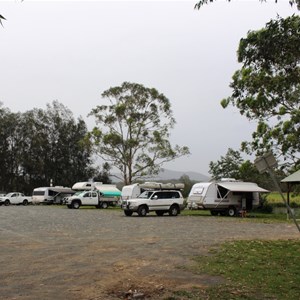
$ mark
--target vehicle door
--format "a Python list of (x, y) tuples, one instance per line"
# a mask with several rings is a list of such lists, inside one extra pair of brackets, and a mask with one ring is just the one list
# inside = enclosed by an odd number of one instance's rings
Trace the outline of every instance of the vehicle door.
[(18, 204), (18, 193), (14, 193), (11, 195), (10, 202), (12, 204)]
[(170, 207), (174, 202), (178, 202), (179, 194), (178, 192), (174, 191), (166, 191), (164, 194), (164, 201), (163, 205), (164, 209), (168, 210)]
[(85, 205), (97, 205), (98, 203), (97, 193), (95, 192), (86, 192), (83, 196), (82, 200), (82, 204)]
[(149, 203), (149, 209), (152, 210), (163, 210), (165, 205), (164, 200), (164, 192), (159, 191), (152, 193)]

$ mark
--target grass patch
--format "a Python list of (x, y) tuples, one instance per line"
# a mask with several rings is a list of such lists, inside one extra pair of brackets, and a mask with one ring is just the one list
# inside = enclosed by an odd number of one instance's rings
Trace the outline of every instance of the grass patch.
[(289, 240), (287, 241), (241, 241), (226, 243), (221, 246), (218, 250), (213, 250), (209, 256), (200, 256), (195, 259), (196, 265), (194, 270), (196, 273), (222, 276), (226, 279), (226, 283), (206, 289), (205, 292), (208, 296), (208, 299), (281, 299), (298, 300), (300, 293), (300, 241)]
[[(278, 192), (272, 192), (266, 195), (266, 199), (267, 203), (275, 207), (277, 206), (280, 207), (284, 207), (285, 205), (283, 200), (281, 196)], [(290, 206), (293, 207), (300, 207), (300, 196), (298, 193), (297, 195), (292, 193), (290, 193)], [(287, 199), (287, 193), (283, 193), (286, 201)]]

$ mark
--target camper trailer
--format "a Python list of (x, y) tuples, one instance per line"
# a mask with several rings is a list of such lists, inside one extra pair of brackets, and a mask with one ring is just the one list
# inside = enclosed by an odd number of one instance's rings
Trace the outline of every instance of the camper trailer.
[(71, 188), (67, 187), (57, 186), (53, 186), (55, 187), (40, 187), (33, 189), (32, 202), (35, 204), (41, 203), (50, 204), (62, 204), (65, 197), (70, 196), (74, 194), (74, 192)]
[(209, 209), (212, 215), (224, 215), (235, 216), (241, 211), (249, 211), (259, 206), (259, 193), (268, 191), (258, 186), (257, 183), (237, 181), (233, 179), (226, 179), (216, 182), (203, 182), (194, 184), (189, 194), (187, 201), (187, 207), (190, 209)]
[(122, 200), (126, 200), (134, 198), (136, 198), (143, 192), (147, 190), (183, 190), (184, 188), (184, 184), (182, 183), (164, 183), (150, 182), (147, 182), (143, 183), (137, 183), (129, 185), (124, 186), (122, 189), (121, 198)]

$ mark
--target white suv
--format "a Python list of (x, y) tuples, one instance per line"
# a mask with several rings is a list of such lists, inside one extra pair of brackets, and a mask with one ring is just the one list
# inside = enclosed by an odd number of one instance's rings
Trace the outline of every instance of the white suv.
[(158, 216), (162, 216), (164, 213), (168, 213), (171, 216), (177, 216), (184, 207), (184, 200), (182, 195), (180, 191), (174, 190), (153, 190), (149, 191), (144, 191), (141, 195), (136, 198), (122, 201), (122, 208), (126, 216), (131, 216), (135, 211), (140, 216), (146, 216), (150, 211), (155, 211)]

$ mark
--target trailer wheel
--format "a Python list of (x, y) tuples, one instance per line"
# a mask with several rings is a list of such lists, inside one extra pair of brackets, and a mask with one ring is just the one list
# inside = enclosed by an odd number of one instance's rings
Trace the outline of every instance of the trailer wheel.
[(232, 217), (236, 216), (236, 208), (234, 207), (229, 207), (227, 212), (228, 216)]
[(127, 216), (132, 216), (133, 212), (129, 210), (124, 210), (124, 214)]
[(147, 207), (144, 205), (143, 205), (139, 207), (137, 213), (138, 211), (138, 215), (141, 217), (145, 217), (146, 216), (148, 211), (147, 212)]
[(108, 203), (106, 202), (102, 202), (101, 206), (103, 209), (107, 209), (108, 207)]
[(25, 206), (28, 205), (28, 200), (26, 199), (24, 199), (22, 204)]
[(4, 202), (5, 207), (6, 206), (10, 205), (10, 202), (7, 198)]
[(210, 210), (211, 215), (213, 216), (217, 216), (219, 212), (215, 210)]
[(179, 209), (177, 205), (172, 205), (169, 210), (169, 215), (172, 216), (177, 216), (179, 213)]
[(79, 209), (80, 205), (80, 202), (78, 201), (73, 201), (72, 204), (72, 208), (75, 209)]

